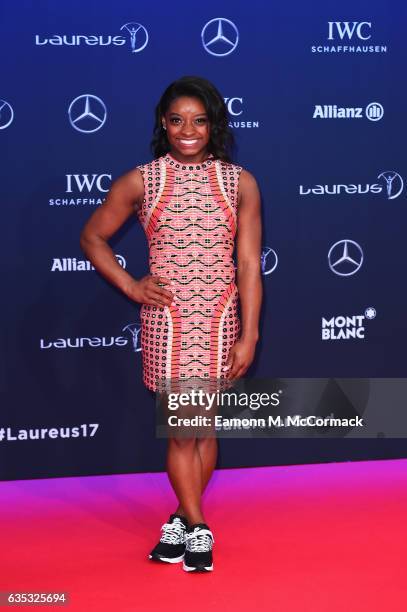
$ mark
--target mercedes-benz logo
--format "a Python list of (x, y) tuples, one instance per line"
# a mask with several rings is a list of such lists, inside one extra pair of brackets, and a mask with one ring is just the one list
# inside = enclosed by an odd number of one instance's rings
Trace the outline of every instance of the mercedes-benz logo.
[(210, 54), (216, 56), (226, 56), (233, 52), (237, 46), (239, 39), (239, 33), (237, 28), (233, 22), (225, 18), (218, 17), (207, 22), (203, 28), (201, 34), (202, 43), (205, 50)]
[(264, 247), (261, 252), (261, 270), (263, 275), (267, 275), (272, 273), (276, 268), (278, 264), (278, 257), (276, 251), (270, 247)]
[(130, 22), (123, 25), (119, 30), (127, 30), (130, 36), (130, 44), (132, 53), (137, 53), (143, 50), (147, 45), (149, 40), (149, 36), (147, 30), (142, 24), (134, 22)]
[(103, 101), (95, 95), (85, 94), (74, 99), (71, 103), (68, 110), (69, 121), (73, 128), (84, 133), (91, 133), (99, 130), (104, 124), (107, 117), (107, 110)]
[(346, 239), (337, 242), (331, 247), (328, 253), (328, 264), (331, 271), (340, 276), (349, 276), (355, 274), (360, 268), (363, 262), (363, 251), (359, 244), (352, 240)]
[(14, 118), (14, 112), (11, 106), (8, 102), (4, 100), (0, 100), (0, 129), (4, 129), (8, 127), (12, 122)]

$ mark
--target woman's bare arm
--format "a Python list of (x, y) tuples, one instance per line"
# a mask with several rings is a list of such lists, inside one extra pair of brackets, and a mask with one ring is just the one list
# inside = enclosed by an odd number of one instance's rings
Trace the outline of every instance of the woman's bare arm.
[(121, 267), (108, 243), (109, 239), (113, 236), (135, 211), (144, 199), (144, 187), (142, 175), (139, 169), (133, 169), (114, 181), (104, 203), (95, 211), (83, 227), (80, 236), (80, 244), (81, 248), (98, 272), (112, 284), (118, 288), (128, 297), (136, 301), (158, 305), (168, 305), (172, 302), (173, 294), (158, 285), (158, 281), (168, 284), (168, 279), (148, 275), (139, 280), (133, 277)]
[(262, 297), (261, 266), (261, 220), (260, 195), (256, 180), (248, 171), (242, 170), (239, 185), (238, 221), (237, 240), (237, 279), (242, 315), (242, 338), (257, 341), (259, 336), (258, 324)]
[(237, 245), (237, 280), (241, 309), (241, 334), (240, 338), (231, 349), (227, 363), (230, 369), (229, 378), (238, 378), (244, 374), (253, 360), (255, 352), (255, 347), (259, 337), (259, 320), (263, 289), (262, 288), (260, 259), (261, 253), (261, 212), (260, 195), (256, 180), (253, 175), (246, 170), (242, 170), (239, 181)]

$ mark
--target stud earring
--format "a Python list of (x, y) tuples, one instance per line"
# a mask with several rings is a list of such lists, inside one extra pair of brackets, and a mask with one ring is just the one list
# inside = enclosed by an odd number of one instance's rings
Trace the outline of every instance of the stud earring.
[(163, 124), (162, 126), (165, 131), (167, 129), (165, 125)]

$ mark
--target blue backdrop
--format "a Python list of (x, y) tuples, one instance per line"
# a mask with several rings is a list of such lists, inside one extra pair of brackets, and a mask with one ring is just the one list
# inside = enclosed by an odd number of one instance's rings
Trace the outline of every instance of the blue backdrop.
[[(256, 175), (262, 194), (264, 299), (259, 348), (249, 375), (323, 377), (405, 376), (407, 292), (405, 286), (406, 253), (404, 239), (407, 216), (406, 196), (405, 125), (406, 5), (400, 2), (263, 2), (158, 2), (26, 1), (2, 1), (1, 26), (2, 69), (0, 99), (0, 137), (2, 152), (3, 278), (2, 309), (1, 426), (6, 432), (0, 444), (2, 479), (157, 470), (164, 469), (165, 441), (154, 438), (154, 398), (142, 384), (139, 305), (131, 302), (111, 286), (86, 262), (79, 246), (79, 232), (95, 208), (103, 201), (113, 180), (134, 166), (149, 161), (154, 107), (167, 84), (181, 76), (196, 73), (213, 81), (227, 102), (238, 147), (235, 161)], [(239, 440), (221, 440), (219, 467), (406, 455), (402, 440)], [(138, 279), (148, 272), (147, 241), (135, 217), (110, 242), (121, 264)], [(56, 434), (44, 433), (44, 439), (12, 439), (30, 429), (55, 428)]]

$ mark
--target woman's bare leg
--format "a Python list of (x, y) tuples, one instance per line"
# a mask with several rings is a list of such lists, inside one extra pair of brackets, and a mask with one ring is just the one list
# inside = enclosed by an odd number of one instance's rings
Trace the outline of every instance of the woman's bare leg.
[[(218, 445), (216, 436), (211, 438), (200, 438), (196, 439), (196, 444), (200, 456), (201, 466), (201, 495), (202, 495), (212, 475), (216, 465), (218, 450)], [(175, 512), (183, 516), (186, 516), (185, 510), (180, 502)], [(204, 521), (194, 521), (197, 522), (206, 522)]]
[[(199, 428), (199, 434), (196, 438), (196, 445), (200, 459), (201, 467), (201, 497), (212, 475), (216, 465), (218, 453), (218, 444), (216, 436), (216, 431), (213, 424), (216, 410), (212, 407), (210, 411), (207, 411), (207, 407), (203, 407), (199, 412), (202, 416), (212, 418), (212, 425), (200, 428)], [(181, 502), (179, 505), (176, 511), (177, 513), (185, 516), (185, 510)], [(192, 413), (197, 412), (196, 407)]]
[(167, 461), (167, 470), (168, 476), (180, 504), (177, 513), (185, 516), (190, 524), (205, 522), (201, 508), (202, 478), (202, 465), (197, 443), (195, 438), (169, 438), (168, 442)]

